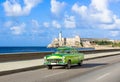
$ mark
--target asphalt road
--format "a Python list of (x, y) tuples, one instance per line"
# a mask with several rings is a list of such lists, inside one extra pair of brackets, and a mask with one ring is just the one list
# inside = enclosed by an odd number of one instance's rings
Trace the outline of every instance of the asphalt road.
[(113, 64), (109, 66), (108, 67), (93, 71), (87, 74), (80, 76), (78, 76), (74, 78), (70, 79), (67, 81), (65, 82), (120, 82), (120, 62)]
[(76, 66), (72, 66), (72, 68), (68, 70), (63, 68), (64, 67), (55, 67), (51, 70), (49, 70), (46, 68), (40, 69), (29, 71), (18, 73), (2, 76), (0, 76), (0, 82), (120, 82), (120, 71), (119, 73), (120, 65), (120, 55), (116, 55), (118, 56), (114, 56), (102, 58), (97, 59), (89, 60), (83, 62), (83, 66), (80, 66), (82, 67), (75, 65)]

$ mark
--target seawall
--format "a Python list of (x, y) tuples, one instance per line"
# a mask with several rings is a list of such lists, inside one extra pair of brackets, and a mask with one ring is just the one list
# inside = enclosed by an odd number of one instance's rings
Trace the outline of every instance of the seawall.
[[(0, 57), (0, 62), (3, 62), (16, 61), (28, 60), (35, 59), (40, 59), (44, 57), (44, 56), (55, 52), (37, 52), (35, 53), (21, 53), (7, 54), (1, 54)], [(107, 50), (96, 50), (82, 51), (78, 51), (85, 54), (87, 54), (85, 55), (90, 54), (100, 53), (109, 52), (120, 51), (120, 49), (111, 49)]]

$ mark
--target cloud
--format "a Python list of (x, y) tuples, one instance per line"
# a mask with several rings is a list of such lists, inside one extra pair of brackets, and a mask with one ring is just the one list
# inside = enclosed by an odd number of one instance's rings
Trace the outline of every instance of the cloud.
[(16, 0), (7, 0), (3, 3), (4, 11), (5, 11), (7, 16), (17, 16), (28, 15), (32, 9), (33, 8), (43, 0), (23, 0), (24, 2), (24, 6), (23, 6)]
[(76, 26), (75, 17), (74, 16), (70, 16), (66, 15), (64, 21), (64, 26), (67, 28), (75, 28)]
[(43, 25), (45, 27), (49, 27), (50, 25), (50, 23), (48, 22), (44, 22)]
[(72, 11), (73, 11), (78, 14), (79, 14), (82, 19), (88, 24), (91, 24), (91, 26), (96, 27), (102, 28), (105, 29), (111, 29), (118, 28), (120, 26), (119, 22), (120, 24), (120, 18), (117, 17), (116, 14), (109, 9), (109, 7), (111, 0), (91, 0), (91, 2), (88, 6), (82, 5), (81, 6), (76, 3), (72, 6)]
[(101, 24), (100, 23), (100, 27), (99, 25), (98, 27), (106, 29), (120, 29), (120, 19), (114, 15), (113, 19), (114, 17), (114, 23), (108, 24), (103, 24), (105, 23)]
[(119, 35), (119, 31), (110, 31), (111, 36), (115, 37)]
[(9, 29), (13, 32), (11, 33), (15, 35), (20, 35), (25, 32), (25, 28), (26, 24), (24, 23), (22, 23), (22, 24), (14, 26), (13, 26)]
[(66, 4), (65, 2), (60, 2), (56, 0), (51, 0), (51, 12), (56, 15), (60, 14), (64, 8)]
[(61, 28), (61, 25), (55, 20), (53, 20), (52, 23), (53, 27), (60, 28)]
[(34, 38), (34, 36), (38, 36), (40, 34), (45, 32), (43, 31), (45, 30), (41, 29), (41, 25), (39, 24), (38, 20), (33, 19), (32, 21), (31, 19), (32, 27), (30, 30), (30, 34), (32, 35), (32, 38)]
[(40, 25), (38, 21), (33, 19), (32, 21), (31, 21), (33, 26), (36, 27), (40, 27)]
[(13, 23), (12, 21), (8, 21), (4, 23), (4, 26), (6, 27), (10, 27), (14, 24)]
[(72, 6), (72, 10), (77, 13), (81, 15), (82, 17), (86, 17), (87, 15), (87, 7), (83, 5), (84, 6), (80, 6), (76, 3)]

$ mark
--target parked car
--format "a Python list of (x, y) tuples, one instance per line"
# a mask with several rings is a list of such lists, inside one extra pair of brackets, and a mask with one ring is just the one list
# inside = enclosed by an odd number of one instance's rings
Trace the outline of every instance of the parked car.
[(68, 47), (59, 47), (59, 49), (58, 47), (56, 52), (51, 54), (52, 55), (48, 55), (44, 57), (44, 65), (46, 65), (48, 69), (52, 69), (53, 66), (64, 66), (68, 69), (72, 68), (71, 67), (71, 65), (76, 64), (80, 65), (80, 67), (84, 59), (84, 54), (83, 53), (79, 53), (77, 49), (76, 48)]

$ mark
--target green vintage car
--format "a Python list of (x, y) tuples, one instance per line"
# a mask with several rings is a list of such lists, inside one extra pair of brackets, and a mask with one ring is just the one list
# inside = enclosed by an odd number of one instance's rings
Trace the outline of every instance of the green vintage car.
[(54, 53), (50, 55), (45, 56), (44, 59), (44, 65), (46, 65), (48, 69), (52, 69), (53, 66), (65, 66), (65, 68), (70, 69), (71, 67), (71, 65), (76, 64), (81, 65), (84, 59), (84, 54), (83, 53), (79, 53), (77, 49), (76, 48), (68, 47), (60, 47), (56, 49), (58, 50)]

